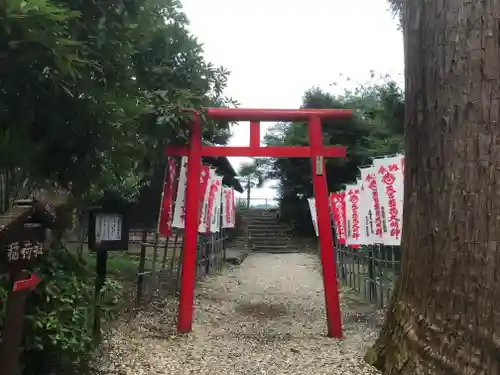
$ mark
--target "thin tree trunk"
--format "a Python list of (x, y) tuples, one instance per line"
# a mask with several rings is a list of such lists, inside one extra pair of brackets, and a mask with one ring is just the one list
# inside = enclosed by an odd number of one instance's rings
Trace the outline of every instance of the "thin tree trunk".
[(406, 140), (403, 266), (385, 326), (373, 348), (367, 354), (366, 359), (387, 375), (450, 374), (500, 374), (500, 176), (497, 168), (500, 158), (500, 70), (499, 31), (500, 1), (440, 0), (407, 0), (404, 17), (406, 80)]
[(247, 184), (247, 210), (250, 206), (251, 190), (251, 179), (252, 178), (248, 177)]

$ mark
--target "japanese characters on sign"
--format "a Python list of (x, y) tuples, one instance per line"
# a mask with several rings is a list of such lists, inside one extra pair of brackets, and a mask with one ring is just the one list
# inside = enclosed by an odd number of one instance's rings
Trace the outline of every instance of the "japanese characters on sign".
[(128, 250), (129, 237), (128, 236), (129, 229), (127, 215), (126, 211), (114, 212), (114, 207), (108, 207), (100, 206), (91, 210), (89, 217), (88, 240), (88, 246), (91, 251), (123, 251)]
[(120, 241), (122, 238), (122, 222), (123, 220), (121, 215), (115, 214), (100, 213), (96, 214), (95, 221), (95, 240), (97, 244), (106, 241)]
[(44, 245), (47, 228), (52, 228), (55, 222), (54, 217), (41, 205), (35, 202), (30, 205), (18, 206), (14, 208), (2, 218), (4, 224), (0, 229), (0, 266), (8, 272), (13, 273), (29, 268), (44, 256)]
[(6, 245), (4, 249), (7, 253), (7, 262), (13, 262), (21, 260), (30, 260), (40, 258), (43, 254), (43, 244), (37, 241), (25, 240), (23, 241), (16, 241)]

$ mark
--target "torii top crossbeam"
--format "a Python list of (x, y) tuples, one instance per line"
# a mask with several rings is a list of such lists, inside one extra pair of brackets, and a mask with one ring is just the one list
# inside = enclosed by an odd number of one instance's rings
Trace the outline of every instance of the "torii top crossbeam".
[[(308, 121), (310, 125), (316, 123), (320, 125), (321, 119), (349, 119), (352, 115), (352, 111), (344, 109), (258, 109), (236, 108), (211, 108), (202, 109), (209, 119), (228, 121), (250, 121), (250, 146), (201, 146), (201, 155), (213, 157), (219, 156), (230, 157), (281, 157), (304, 158), (315, 156), (321, 156), (329, 158), (346, 158), (346, 150), (344, 146), (325, 146), (319, 143), (314, 147), (304, 146), (278, 146), (260, 147), (260, 122), (273, 121)], [(165, 150), (165, 156), (188, 156), (188, 146), (167, 146)], [(198, 112), (190, 110), (197, 116)]]
[(352, 110), (338, 109), (258, 109), (236, 108), (206, 108), (205, 110), (209, 118), (216, 120), (239, 121), (303, 121), (308, 120), (312, 117), (318, 117), (321, 119), (347, 119), (352, 117)]

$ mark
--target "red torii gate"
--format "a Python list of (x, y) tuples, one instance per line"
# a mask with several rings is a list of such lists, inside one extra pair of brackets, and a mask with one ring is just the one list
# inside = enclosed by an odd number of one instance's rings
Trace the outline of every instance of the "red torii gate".
[[(186, 196), (186, 212), (178, 320), (178, 332), (183, 333), (190, 332), (192, 328), (194, 293), (196, 277), (195, 272), (198, 223), (199, 188), (202, 156), (250, 157), (284, 157), (311, 158), (318, 227), (326, 309), (327, 315), (328, 337), (342, 338), (341, 316), (334, 254), (333, 239), (329, 214), (328, 194), (326, 181), (324, 157), (346, 157), (346, 150), (344, 146), (323, 146), (321, 119), (334, 119), (351, 118), (352, 110), (334, 109), (305, 109), (293, 110), (226, 108), (205, 108), (204, 111), (208, 118), (215, 120), (236, 121), (250, 121), (250, 145), (241, 147), (219, 146), (206, 146), (201, 143), (202, 126), (198, 112), (193, 111), (188, 146), (166, 146), (165, 156), (188, 156)], [(260, 147), (260, 121), (308, 121), (310, 146), (282, 146)]]

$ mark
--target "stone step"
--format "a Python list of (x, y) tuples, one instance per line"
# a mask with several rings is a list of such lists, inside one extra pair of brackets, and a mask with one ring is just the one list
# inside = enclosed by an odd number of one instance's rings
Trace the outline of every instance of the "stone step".
[(249, 235), (253, 238), (267, 238), (271, 237), (288, 238), (293, 238), (293, 232), (289, 231), (269, 231), (265, 232), (261, 231), (254, 231), (250, 230)]
[(266, 244), (253, 244), (251, 247), (252, 250), (267, 249), (275, 249), (279, 250), (286, 249), (294, 249), (298, 248), (298, 246), (294, 244), (282, 244), (278, 245)]
[(274, 237), (278, 236), (283, 237), (291, 237), (293, 232), (289, 229), (284, 230), (280, 229), (277, 230), (272, 228), (269, 228), (269, 230), (251, 229), (249, 231), (252, 236), (259, 237), (266, 237), (270, 236)]
[(295, 245), (295, 242), (292, 240), (252, 240), (251, 243), (260, 246), (264, 245), (279, 246), (284, 246)]
[(252, 217), (245, 217), (245, 220), (248, 221), (253, 222), (253, 221), (272, 222), (279, 222), (277, 218), (272, 216), (256, 216)]
[(267, 220), (258, 219), (254, 220), (246, 220), (246, 224), (249, 225), (285, 225), (281, 223), (276, 221), (277, 220)]
[(250, 237), (252, 240), (267, 241), (267, 240), (272, 241), (277, 241), (275, 240), (281, 241), (285, 241), (294, 240), (294, 238), (290, 233), (284, 234), (286, 233), (275, 233), (265, 234), (265, 235), (261, 233), (258, 234), (250, 232)]
[(278, 218), (274, 216), (247, 216), (243, 218), (246, 220), (244, 221), (251, 222), (255, 221), (270, 222), (279, 222)]
[(276, 253), (295, 253), (300, 252), (299, 248), (295, 247), (272, 247), (266, 246), (268, 247), (258, 247), (252, 248), (252, 251), (255, 252)]
[(248, 224), (248, 229), (251, 230), (260, 230), (265, 231), (274, 230), (278, 231), (280, 230), (287, 231), (291, 231), (290, 227), (286, 225), (282, 224), (263, 224), (259, 223), (257, 224)]

